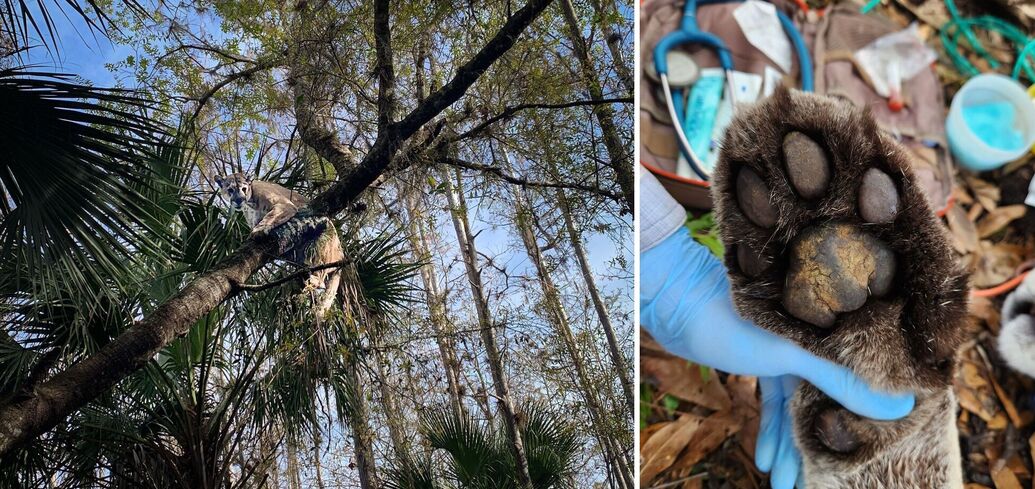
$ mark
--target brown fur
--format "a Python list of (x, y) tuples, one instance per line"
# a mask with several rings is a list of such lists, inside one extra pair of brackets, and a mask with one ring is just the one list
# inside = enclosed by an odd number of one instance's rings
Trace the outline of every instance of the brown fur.
[[(837, 99), (782, 89), (756, 105), (741, 108), (727, 131), (713, 181), (712, 193), (721, 236), (729, 251), (740, 245), (759, 250), (771, 266), (753, 279), (740, 272), (733, 251), (725, 254), (736, 307), (741, 315), (823, 357), (847, 366), (875, 387), (891, 391), (916, 391), (918, 407), (907, 417), (898, 421), (880, 422), (850, 416), (849, 428), (864, 442), (860, 448), (845, 455), (827, 450), (816, 437), (814, 423), (821, 410), (837, 405), (810, 385), (803, 384), (793, 404), (797, 441), (802, 450), (806, 481), (810, 488), (870, 488), (954, 487), (961, 485), (959, 451), (953, 422), (955, 403), (951, 390), (951, 379), (966, 313), (966, 278), (954, 260), (944, 232), (914, 179), (905, 151), (881, 131), (868, 113)], [(882, 298), (871, 298), (861, 309), (839, 315), (832, 329), (822, 329), (789, 316), (781, 303), (790, 244), (808, 226), (833, 222), (857, 225), (889, 246), (898, 259), (892, 291)], [(787, 178), (781, 142), (790, 131), (801, 131), (825, 148), (833, 173), (825, 196), (807, 202), (798, 196)], [(889, 224), (868, 224), (859, 217), (857, 209), (858, 189), (867, 169), (878, 168), (893, 178), (902, 200), (897, 218)], [(770, 186), (770, 200), (779, 215), (775, 228), (766, 230), (754, 225), (740, 212), (733, 186), (739, 169), (751, 168)]]
[[(242, 211), (252, 229), (251, 237), (264, 235), (293, 218), (308, 202), (303, 196), (276, 183), (254, 180), (249, 176), (238, 173), (222, 177), (217, 177), (216, 182), (222, 192), (231, 202), (234, 207)], [(285, 258), (299, 265), (310, 267), (342, 261), (344, 257), (337, 229), (333, 225), (310, 246), (300, 247)], [(326, 268), (312, 272), (306, 281), (303, 294), (315, 295), (320, 288), (324, 290), (318, 299), (314, 297), (314, 314), (317, 319), (323, 319), (333, 305), (340, 282), (340, 271), (336, 268)]]

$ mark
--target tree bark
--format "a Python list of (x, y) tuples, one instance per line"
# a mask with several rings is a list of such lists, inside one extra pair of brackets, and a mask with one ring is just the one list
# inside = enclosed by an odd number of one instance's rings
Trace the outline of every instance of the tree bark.
[[(177, 337), (185, 334), (196, 321), (239, 291), (234, 285), (243, 283), (277, 251), (275, 244), (268, 240), (250, 240), (211, 271), (196, 277), (179, 292), (94, 354), (66, 368), (38, 386), (32, 393), (17, 401), (0, 407), (0, 456), (50, 429), (73, 412), (108, 390), (131, 373), (141, 368), (161, 349)], [(463, 96), (488, 68), (514, 45), (522, 32), (542, 13), (552, 0), (530, 0), (526, 5), (514, 13), (486, 45), (458, 70), (455, 76), (445, 85), (431, 94), (399, 122), (392, 123), (378, 135), (364, 159), (338, 175), (339, 180), (313, 200), (309, 206), (319, 215), (332, 215), (342, 211), (392, 164), (403, 143), (444, 110)], [(322, 148), (329, 154), (336, 146), (326, 145)]]
[(353, 436), (353, 441), (357, 470), (360, 480), (360, 489), (376, 489), (380, 486), (377, 474), (373, 448), (373, 433), (369, 426), (370, 412), (366, 397), (363, 380), (357, 364), (358, 358), (351, 358), (347, 370), (347, 374), (352, 392), (349, 421)]
[(531, 489), (531, 480), (528, 470), (528, 463), (513, 401), (511, 397), (501, 355), (496, 342), (493, 320), (491, 316), (480, 273), (474, 238), (471, 232), (459, 172), (456, 172), (457, 180), (454, 189), (453, 178), (448, 171), (442, 170), (442, 176), (446, 186), (446, 193), (455, 230), (465, 265), (467, 275), (489, 364), (499, 408), (503, 416), (511, 451), (515, 460), (517, 481), (520, 488)]
[(412, 461), (409, 443), (407, 439), (400, 408), (392, 388), (388, 371), (389, 366), (386, 352), (381, 351), (375, 341), (374, 345), (376, 369), (378, 377), (376, 381), (380, 391), (380, 395), (394, 454), (399, 465), (408, 466)]
[[(620, 138), (617, 126), (614, 121), (614, 112), (610, 105), (603, 104), (596, 107), (595, 114), (601, 129), (605, 147), (609, 156), (611, 169), (615, 172), (617, 182), (625, 199), (626, 210), (632, 212), (634, 208), (635, 180), (631, 157), (631, 148), (627, 148)], [(582, 35), (574, 9), (570, 0), (560, 0), (559, 2), (568, 30), (568, 36), (573, 46), (573, 50), (579, 64), (581, 75), (592, 100), (604, 100), (603, 90), (597, 77), (597, 73), (586, 42)]]
[(286, 442), (288, 482), (289, 489), (302, 489), (302, 485), (300, 473), (300, 468), (297, 453), (297, 448), (294, 441), (289, 438)]
[(634, 411), (635, 400), (633, 387), (626, 359), (621, 350), (606, 306), (601, 296), (588, 261), (587, 254), (583, 246), (581, 236), (578, 232), (571, 214), (571, 207), (566, 195), (562, 189), (556, 189), (558, 206), (564, 218), (566, 231), (570, 240), (582, 274), (607, 341), (611, 359), (616, 369), (624, 392), (627, 409), (630, 417)]
[[(600, 26), (620, 80), (630, 95), (634, 93), (634, 85), (632, 73), (626, 59), (620, 37), (612, 28), (610, 23), (602, 21)], [(613, 0), (591, 0), (591, 4), (597, 17), (601, 19), (606, 19), (615, 13)]]
[(516, 224), (529, 258), (537, 272), (538, 279), (541, 286), (548, 319), (561, 339), (575, 371), (577, 383), (587, 406), (593, 428), (605, 451), (605, 456), (615, 462), (614, 471), (621, 476), (621, 482), (628, 488), (634, 487), (633, 474), (623, 455), (626, 451), (616, 444), (606, 421), (607, 415), (597, 394), (597, 388), (592, 380), (572, 331), (566, 311), (538, 245), (530, 219), (530, 209), (524, 197), (522, 189), (518, 188), (514, 190), (516, 213)]

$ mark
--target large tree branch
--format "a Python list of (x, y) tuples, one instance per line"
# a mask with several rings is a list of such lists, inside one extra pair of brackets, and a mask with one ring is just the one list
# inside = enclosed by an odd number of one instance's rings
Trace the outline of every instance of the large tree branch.
[[(277, 256), (282, 247), (274, 238), (260, 241), (249, 240), (236, 252), (216, 265), (214, 269), (195, 278), (176, 294), (95, 353), (56, 374), (24, 397), (0, 407), (0, 456), (42, 434), (143, 366), (175, 338), (186, 333), (202, 317), (234, 294), (237, 285), (247, 283), (248, 278), (273, 256)], [(389, 134), (380, 134), (364, 160), (328, 190), (313, 200), (313, 209), (326, 215), (340, 212), (386, 169), (404, 141), (443, 110), (460, 98), (487, 68), (513, 45), (518, 37), (552, 0), (530, 0), (528, 4), (510, 18), (500, 31), (467, 63), (461, 67), (455, 78), (417, 107), (398, 125), (390, 125)]]
[(497, 167), (473, 162), (453, 157), (444, 157), (436, 160), (441, 163), (448, 165), (482, 172), (487, 174), (491, 174), (502, 180), (512, 184), (524, 187), (549, 188), (554, 188), (578, 190), (608, 198), (620, 204), (624, 204), (624, 197), (616, 193), (595, 186), (571, 182), (548, 182), (536, 181), (514, 176)]
[(471, 137), (479, 134), (493, 124), (502, 120), (508, 120), (515, 116), (518, 112), (531, 109), (560, 109), (584, 106), (589, 106), (619, 103), (633, 103), (632, 97), (617, 98), (580, 100), (564, 103), (546, 104), (548, 103), (533, 103), (521, 104), (505, 108), (502, 112), (484, 121), (472, 128), (458, 135), (455, 139), (459, 140)]
[(376, 65), (375, 69), (378, 80), (378, 132), (385, 132), (394, 120), (395, 98), (395, 80), (391, 42), (390, 17), (390, 0), (377, 0), (374, 6), (374, 32), (376, 59)]
[(457, 70), (457, 74), (441, 88), (433, 93), (400, 121), (389, 125), (388, 130), (380, 133), (363, 161), (344, 175), (339, 175), (340, 181), (311, 202), (311, 207), (318, 212), (335, 212), (346, 207), (350, 198), (369, 185), (384, 171), (403, 142), (466, 93), (467, 89), (499, 58), (513, 46), (524, 29), (542, 13), (553, 0), (530, 0), (527, 4), (515, 13), (483, 48)]

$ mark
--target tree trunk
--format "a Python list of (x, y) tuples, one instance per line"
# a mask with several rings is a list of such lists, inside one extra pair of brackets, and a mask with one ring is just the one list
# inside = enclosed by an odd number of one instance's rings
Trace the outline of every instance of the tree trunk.
[[(598, 105), (594, 111), (601, 129), (605, 147), (608, 153), (611, 167), (624, 197), (627, 210), (631, 213), (634, 207), (635, 179), (631, 158), (632, 152), (622, 141), (617, 127), (614, 121), (614, 112), (611, 105)], [(560, 0), (560, 5), (568, 30), (568, 36), (572, 43), (575, 56), (579, 64), (581, 75), (592, 100), (604, 100), (603, 90), (597, 77), (597, 72), (587, 46), (570, 0)]]
[(325, 489), (322, 474), (322, 464), (320, 456), (320, 450), (322, 443), (322, 438), (320, 434), (319, 429), (315, 429), (314, 431), (312, 459), (313, 467), (315, 474), (318, 489)]
[(408, 237), (415, 256), (423, 262), (420, 271), (421, 278), (424, 286), (425, 296), (429, 309), (429, 317), (436, 339), (448, 386), (449, 397), (452, 410), (458, 416), (466, 416), (466, 410), (463, 404), (460, 384), (461, 366), (457, 356), (453, 337), (454, 329), (446, 314), (444, 294), (440, 292), (434, 265), (431, 261), (430, 247), (428, 243), (428, 235), (433, 231), (424, 227), (424, 221), (417, 198), (416, 192), (410, 191), (406, 197), (408, 216)]
[(626, 404), (630, 417), (634, 411), (635, 396), (627, 362), (619, 346), (618, 341), (605, 304), (596, 285), (593, 274), (588, 262), (587, 254), (583, 246), (581, 237), (577, 230), (571, 214), (571, 208), (563, 189), (557, 189), (556, 193), (558, 205), (564, 218), (566, 231), (570, 240), (582, 274), (607, 341), (611, 359), (617, 371), (625, 396)]
[(378, 345), (374, 342), (376, 370), (378, 377), (377, 382), (388, 429), (397, 463), (401, 466), (408, 466), (412, 460), (404, 426), (404, 421), (401, 417), (401, 411), (391, 385), (388, 362), (386, 353), (378, 349)]
[(600, 22), (600, 26), (620, 80), (630, 95), (634, 93), (634, 83), (630, 68), (626, 60), (620, 36), (612, 29), (611, 24), (605, 20), (612, 15), (618, 14), (614, 9), (614, 5), (613, 0), (591, 0), (591, 4), (597, 17), (601, 19), (606, 19)]
[(493, 324), (478, 265), (478, 261), (474, 238), (471, 233), (459, 170), (456, 174), (457, 178), (455, 189), (453, 183), (453, 176), (443, 170), (442, 175), (446, 185), (446, 193), (456, 234), (461, 250), (472, 295), (476, 308), (479, 325), (489, 364), (499, 408), (502, 413), (510, 446), (516, 465), (518, 486), (527, 489), (532, 489), (524, 445), (521, 436), (514, 404), (510, 394), (501, 356), (497, 346)]
[(289, 489), (302, 489), (302, 485), (300, 473), (300, 469), (295, 442), (289, 437), (286, 444), (287, 458), (287, 472)]
[(607, 423), (607, 416), (597, 394), (597, 390), (586, 366), (571, 328), (563, 303), (539, 248), (530, 219), (530, 209), (525, 200), (521, 188), (514, 191), (516, 208), (516, 224), (530, 260), (535, 267), (542, 290), (548, 318), (562, 341), (575, 371), (577, 383), (585, 401), (589, 412), (592, 426), (604, 449), (606, 458), (610, 458), (615, 465), (614, 471), (621, 476), (621, 481), (629, 488), (634, 487), (633, 474), (623, 455), (625, 451), (616, 444)]
[(370, 413), (367, 401), (362, 377), (357, 364), (358, 359), (353, 357), (349, 362), (347, 369), (348, 380), (352, 388), (351, 413), (349, 420), (353, 434), (353, 441), (357, 470), (360, 480), (360, 488), (365, 489), (375, 489), (379, 487), (376, 471), (373, 448), (373, 434), (369, 425)]

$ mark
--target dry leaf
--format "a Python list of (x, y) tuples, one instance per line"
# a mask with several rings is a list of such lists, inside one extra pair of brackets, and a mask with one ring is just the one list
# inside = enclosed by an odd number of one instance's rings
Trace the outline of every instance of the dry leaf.
[(979, 246), (979, 252), (975, 254), (975, 260), (972, 278), (972, 285), (981, 289), (998, 285), (1013, 277), (1016, 270), (1026, 252), (1022, 246), (1003, 243), (994, 244), (984, 239)]
[(970, 362), (962, 362), (960, 370), (960, 374), (965, 384), (972, 389), (977, 389), (988, 386), (988, 382), (975, 364)]
[(1009, 469), (1020, 478), (1030, 478), (1030, 473), (1018, 453), (1015, 453), (1007, 459), (1006, 464)]
[(683, 415), (677, 421), (670, 423), (653, 435), (641, 448), (641, 456), (642, 464), (640, 474), (640, 479), (643, 484), (651, 482), (655, 477), (674, 463), (678, 454), (685, 448), (705, 419), (691, 415)]
[(720, 446), (728, 438), (740, 431), (744, 420), (732, 411), (714, 413), (706, 419), (695, 432), (693, 438), (688, 444), (687, 449), (673, 466), (673, 470), (691, 469), (707, 455)]
[(641, 356), (641, 378), (646, 379), (651, 379), (656, 383), (659, 393), (666, 393), (681, 399), (713, 410), (720, 411), (728, 409), (732, 403), (717, 375), (713, 373), (706, 382), (702, 377), (700, 368), (678, 357), (668, 355), (664, 357)]
[(640, 447), (641, 451), (647, 442), (653, 435), (661, 430), (667, 426), (671, 424), (676, 423), (674, 420), (670, 422), (660, 422), (648, 425), (646, 428), (640, 431)]
[(979, 239), (977, 234), (977, 230), (973, 222), (969, 220), (964, 209), (960, 206), (953, 206), (946, 214), (947, 221), (953, 238), (953, 245), (960, 253), (967, 253), (979, 250)]
[(973, 197), (966, 191), (964, 187), (960, 186), (954, 186), (953, 191), (953, 196), (957, 204), (970, 205), (974, 203)]
[(1002, 230), (1013, 221), (1025, 215), (1027, 206), (1020, 204), (1000, 207), (990, 212), (976, 224), (977, 231), (979, 238), (986, 238)]
[(1005, 429), (1009, 423), (1007, 416), (1003, 412), (998, 412), (991, 420), (987, 422), (987, 429), (995, 431), (1000, 431)]
[(993, 302), (990, 298), (984, 297), (976, 297), (972, 296), (969, 300), (968, 305), (968, 313), (972, 316), (981, 320), (986, 324), (993, 333), (998, 334), (1001, 320), (1001, 314), (1000, 310)]
[(1033, 458), (1033, 464), (1035, 464), (1035, 434), (1033, 434), (1029, 439), (1028, 444), (1029, 442), (1029, 446), (1030, 454)]
[(984, 211), (984, 207), (979, 204), (975, 204), (970, 207), (967, 213), (968, 220), (976, 223), (978, 219)]
[(1020, 482), (1015, 474), (1006, 465), (1004, 461), (999, 461), (994, 466), (991, 472), (991, 476), (996, 489), (1022, 489)]
[(731, 375), (727, 378), (726, 385), (727, 389), (731, 396), (733, 404), (732, 409), (743, 418), (743, 427), (737, 434), (737, 440), (744, 452), (753, 456), (757, 440), (760, 422), (759, 399), (756, 394), (757, 378), (753, 377)]
[(1011, 422), (1015, 427), (1019, 428), (1023, 427), (1025, 423), (1021, 418), (1016, 407), (1011, 398), (1007, 396), (999, 384), (993, 376), (991, 376), (991, 382), (994, 390)]
[(979, 392), (966, 387), (957, 385), (957, 392), (960, 406), (983, 420), (987, 423), (992, 421), (997, 410), (994, 407), (995, 404), (988, 395), (983, 395)]
[(965, 179), (974, 196), (977, 200), (986, 210), (991, 211), (997, 208), (1000, 197), (1000, 189), (996, 186), (988, 182), (974, 176), (966, 174)]
[(640, 349), (641, 355), (668, 356), (671, 355), (647, 333), (644, 329), (640, 328)]

